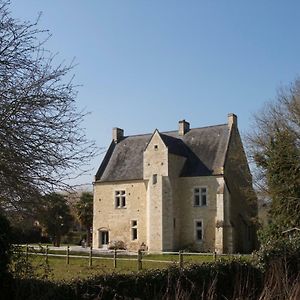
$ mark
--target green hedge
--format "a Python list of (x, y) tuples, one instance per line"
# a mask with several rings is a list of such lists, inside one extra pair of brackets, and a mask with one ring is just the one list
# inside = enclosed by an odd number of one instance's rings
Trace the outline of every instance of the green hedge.
[(10, 299), (27, 300), (39, 299), (43, 300), (54, 299), (103, 299), (107, 300), (112, 299), (144, 299), (146, 300), (161, 299), (234, 299), (240, 297), (239, 299), (257, 299), (262, 287), (262, 275), (261, 271), (248, 263), (232, 262), (221, 262), (217, 263), (210, 263), (199, 265), (194, 265), (181, 269), (175, 266), (162, 270), (153, 270), (145, 272), (126, 274), (112, 274), (99, 276), (88, 279), (69, 282), (53, 282), (34, 279), (16, 279), (12, 281), (14, 293), (10, 297)]

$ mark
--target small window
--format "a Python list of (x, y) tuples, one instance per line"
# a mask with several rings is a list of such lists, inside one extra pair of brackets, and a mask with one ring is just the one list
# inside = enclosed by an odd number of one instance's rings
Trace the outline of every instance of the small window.
[(207, 204), (207, 188), (203, 187), (199, 188), (194, 188), (194, 206), (206, 206)]
[(132, 240), (136, 240), (137, 238), (138, 231), (137, 224), (137, 220), (132, 220), (131, 223), (131, 238)]
[(115, 208), (125, 208), (126, 206), (126, 194), (124, 190), (119, 190), (121, 191), (115, 191)]
[(203, 224), (202, 220), (195, 220), (195, 237), (196, 241), (202, 241), (203, 239)]
[(157, 174), (154, 174), (152, 177), (152, 183), (155, 184), (157, 183)]
[(158, 150), (158, 145), (156, 143), (154, 146), (155, 151), (156, 150)]

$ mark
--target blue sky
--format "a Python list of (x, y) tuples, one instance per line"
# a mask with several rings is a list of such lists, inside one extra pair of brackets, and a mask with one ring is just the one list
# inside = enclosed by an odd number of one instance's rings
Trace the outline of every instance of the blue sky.
[[(38, 27), (49, 30), (53, 35), (45, 47), (57, 54), (59, 59), (69, 61), (75, 58), (77, 65), (74, 70), (76, 83), (80, 84), (78, 98), (78, 106), (91, 112), (84, 124), (88, 137), (95, 140), (98, 146), (106, 148), (110, 144), (112, 127), (122, 127), (126, 135), (152, 132), (156, 127), (161, 131), (177, 129), (178, 120), (185, 119), (194, 127), (226, 123), (229, 111), (238, 115), (240, 132), (244, 133), (250, 130), (252, 114), (261, 108), (265, 101), (273, 99), (279, 86), (289, 84), (300, 74), (300, 1), (254, 0), (250, 1), (212, 0), (88, 0), (50, 0), (11, 0), (11, 9), (14, 17), (24, 20), (35, 20), (39, 12), (43, 13)], [(91, 175), (81, 179), (78, 183), (91, 182), (101, 160), (100, 156), (93, 161)]]

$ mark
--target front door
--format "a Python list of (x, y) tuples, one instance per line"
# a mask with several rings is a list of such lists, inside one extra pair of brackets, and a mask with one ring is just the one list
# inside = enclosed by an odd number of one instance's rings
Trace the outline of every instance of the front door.
[(109, 232), (107, 231), (100, 231), (100, 244), (99, 246), (103, 248), (107, 248), (109, 241)]

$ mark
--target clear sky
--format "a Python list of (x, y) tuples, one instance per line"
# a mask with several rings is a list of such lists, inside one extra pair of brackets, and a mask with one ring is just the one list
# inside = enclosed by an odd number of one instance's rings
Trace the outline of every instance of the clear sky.
[[(53, 35), (45, 47), (70, 62), (75, 56), (77, 66), (74, 70), (76, 83), (80, 83), (78, 98), (78, 107), (84, 107), (91, 112), (84, 124), (89, 138), (94, 139), (99, 147), (107, 148), (110, 144), (112, 127), (119, 127), (125, 129), (125, 135), (153, 132), (156, 127), (161, 131), (177, 129), (178, 120), (185, 119), (194, 127), (226, 123), (229, 111), (237, 114), (241, 134), (250, 130), (252, 114), (261, 108), (265, 101), (273, 99), (279, 86), (289, 84), (300, 74), (300, 1), (260, 0), (244, 1), (240, 0), (87, 0), (11, 0), (11, 9), (14, 17), (25, 20), (35, 20), (39, 12), (43, 13), (38, 26), (42, 29), (49, 29)], [(99, 156), (92, 164), (93, 168), (90, 176), (80, 179), (82, 183), (91, 181), (103, 157)]]

